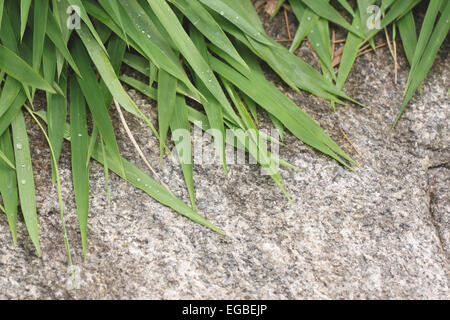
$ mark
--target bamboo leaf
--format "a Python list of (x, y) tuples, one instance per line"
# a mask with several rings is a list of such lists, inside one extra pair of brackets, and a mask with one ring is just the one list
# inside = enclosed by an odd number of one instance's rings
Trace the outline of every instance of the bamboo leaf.
[(14, 149), (16, 164), (17, 181), (20, 200), (20, 204), (22, 213), (29, 236), (34, 245), (39, 256), (41, 255), (41, 251), (39, 239), (38, 222), (37, 215), (35, 189), (32, 164), (28, 138), (23, 113), (19, 112), (11, 124), (14, 144)]
[(87, 227), (89, 208), (89, 195), (90, 191), (89, 180), (89, 169), (85, 164), (88, 157), (88, 133), (86, 115), (86, 107), (84, 98), (78, 83), (73, 79), (70, 84), (71, 99), (70, 110), (70, 133), (72, 165), (72, 177), (78, 218), (82, 242), (83, 252), (86, 257), (87, 249)]
[(31, 0), (20, 0), (20, 18), (21, 24), (20, 35), (20, 39), (22, 39), (24, 34), (27, 23), (29, 11), (31, 6)]
[(176, 96), (177, 80), (172, 76), (163, 70), (160, 70), (158, 77), (158, 114), (159, 128), (160, 150), (160, 157), (162, 162), (165, 143), (167, 136), (168, 131), (175, 108), (176, 100)]
[(57, 93), (48, 82), (47, 82), (31, 67), (21, 58), (9, 49), (2, 45), (0, 45), (0, 69), (4, 70), (8, 74), (13, 77), (17, 80), (24, 84), (41, 89), (47, 91), (51, 93)]
[(2, 177), (0, 181), (0, 193), (2, 197), (4, 206), (4, 211), (6, 214), (12, 237), (14, 246), (16, 246), (17, 240), (16, 223), (17, 225), (18, 197), (18, 191), (16, 174), (15, 169), (15, 165), (14, 150), (9, 129), (0, 136), (0, 152), (3, 156), (0, 157), (0, 176)]
[(170, 126), (172, 134), (172, 138), (175, 144), (186, 184), (193, 209), (196, 210), (195, 191), (194, 187), (193, 170), (192, 149), (191, 145), (190, 126), (188, 118), (188, 113), (184, 96), (177, 95), (176, 100), (176, 104), (173, 116), (170, 122)]

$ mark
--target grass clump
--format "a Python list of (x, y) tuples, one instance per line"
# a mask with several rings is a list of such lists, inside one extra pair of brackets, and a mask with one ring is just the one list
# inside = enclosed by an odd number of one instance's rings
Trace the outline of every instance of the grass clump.
[[(112, 171), (163, 204), (191, 220), (220, 233), (224, 233), (196, 211), (192, 161), (181, 162), (181, 167), (191, 201), (190, 206), (175, 196), (158, 178), (151, 167), (152, 177), (123, 158), (120, 154), (109, 109), (113, 104), (121, 116), (123, 110), (146, 123), (160, 142), (161, 159), (168, 150), (166, 141), (169, 136), (176, 143), (178, 156), (192, 158), (192, 154), (182, 151), (172, 133), (179, 129), (189, 130), (191, 123), (198, 124), (201, 120), (203, 130), (213, 129), (215, 144), (225, 172), (228, 168), (225, 155), (226, 143), (241, 148), (253, 155), (263, 167), (270, 169), (270, 176), (287, 196), (280, 173), (267, 163), (290, 165), (269, 152), (261, 141), (271, 139), (257, 129), (256, 106), (268, 115), (278, 129), (289, 131), (300, 140), (345, 166), (350, 167), (355, 163), (325, 132), (320, 126), (264, 77), (259, 62), (265, 62), (294, 90), (304, 90), (329, 101), (332, 105), (358, 102), (346, 95), (342, 89), (360, 48), (367, 42), (374, 47), (373, 38), (379, 29), (368, 29), (366, 23), (369, 6), (380, 4), (380, 30), (389, 27), (399, 30), (411, 67), (411, 73), (400, 115), (430, 68), (440, 46), (448, 33), (450, 9), (449, 1), (431, 0), (419, 38), (415, 33), (415, 20), (411, 9), (421, 1), (357, 1), (356, 8), (344, 0), (338, 2), (354, 19), (350, 23), (336, 10), (334, 1), (288, 0), (300, 24), (289, 51), (267, 35), (250, 0), (40, 0), (0, 0), (0, 192), (2, 199), (0, 209), (6, 213), (15, 245), (17, 217), (20, 207), (29, 235), (40, 255), (40, 249), (34, 180), (24, 114), (28, 112), (44, 132), (51, 151), (53, 179), (58, 188), (62, 225), (65, 230), (58, 166), (63, 140), (71, 143), (74, 193), (84, 255), (87, 249), (87, 228), (89, 208), (89, 166), (93, 159), (105, 166), (105, 177)], [(129, 86), (158, 102), (158, 128), (154, 126), (128, 95), (122, 84)], [(349, 30), (340, 66), (337, 72), (333, 64), (330, 40), (330, 23)], [(322, 72), (317, 71), (292, 53), (306, 37), (320, 58)], [(35, 111), (32, 103), (37, 89), (45, 92), (47, 103), (45, 110)], [(146, 82), (119, 74), (124, 64), (147, 77)], [(228, 128), (232, 132), (254, 132), (243, 136), (237, 135), (230, 140), (223, 139)], [(129, 137), (140, 156), (145, 157), (129, 131)], [(201, 110), (190, 107), (189, 101), (201, 103)], [(280, 9), (285, 1), (278, 1), (275, 9)], [(92, 128), (88, 128), (88, 117), (93, 119)], [(66, 233), (66, 250), (71, 254)], [(122, 115), (122, 124), (128, 128)]]

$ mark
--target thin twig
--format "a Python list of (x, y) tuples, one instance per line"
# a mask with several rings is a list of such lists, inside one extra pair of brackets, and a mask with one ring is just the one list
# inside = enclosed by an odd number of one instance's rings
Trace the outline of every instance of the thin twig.
[(349, 143), (356, 152), (361, 158), (365, 158), (364, 157), (359, 151), (356, 147), (348, 137), (347, 135), (342, 128), (339, 127), (340, 130), (344, 137)]
[(335, 56), (335, 52), (336, 36), (334, 28), (332, 31), (331, 51), (331, 58), (332, 62)]
[(289, 26), (289, 21), (287, 11), (285, 7), (283, 7), (284, 9), (284, 15), (288, 36), (288, 37), (291, 41), (292, 39)]
[[(359, 57), (373, 51), (374, 49), (372, 48), (370, 48), (364, 51), (359, 52), (357, 56), (358, 57)], [(386, 46), (387, 44), (388, 43), (385, 43), (381, 44), (375, 47), (375, 49), (378, 49)]]
[(394, 53), (391, 42), (388, 32), (387, 27), (384, 28), (386, 38), (387, 40), (388, 47), (391, 54), (394, 59)]
[(119, 116), (127, 134), (138, 153), (139, 155), (150, 170), (160, 183), (172, 194), (173, 194), (171, 190), (169, 188), (162, 180), (147, 160), (141, 149), (137, 143), (127, 123), (121, 110), (121, 108), (117, 101), (114, 98), (114, 103), (118, 112)]
[(332, 62), (332, 66), (335, 67), (336, 67), (340, 64), (342, 57), (343, 52), (344, 50), (344, 46), (342, 46), (335, 52), (335, 56)]
[(395, 72), (394, 74), (395, 84), (399, 83), (398, 82), (398, 63), (397, 46), (395, 36), (395, 24), (393, 25), (394, 31), (393, 39), (394, 55), (394, 59), (395, 69), (394, 67)]
[(371, 44), (366, 44), (366, 45), (360, 48), (359, 51), (360, 52), (364, 51), (371, 46), (369, 45)]

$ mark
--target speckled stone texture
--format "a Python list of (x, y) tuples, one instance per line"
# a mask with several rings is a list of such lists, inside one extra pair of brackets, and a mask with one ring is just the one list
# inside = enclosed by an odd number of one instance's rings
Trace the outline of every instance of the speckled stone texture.
[[(353, 173), (288, 135), (281, 151), (282, 157), (299, 167), (300, 171), (282, 170), (287, 190), (292, 196), (294, 207), (288, 202), (270, 178), (261, 174), (257, 166), (230, 166), (230, 178), (226, 178), (220, 166), (195, 166), (195, 175), (198, 209), (230, 236), (224, 237), (188, 221), (115, 176), (111, 176), (112, 204), (107, 204), (103, 173), (101, 165), (93, 164), (91, 172), (91, 209), (89, 228), (89, 248), (86, 262), (82, 257), (72, 194), (69, 147), (65, 144), (61, 164), (61, 172), (69, 238), (73, 250), (76, 275), (75, 285), (71, 282), (60, 224), (56, 188), (51, 185), (49, 153), (36, 127), (29, 122), (36, 179), (43, 258), (38, 258), (25, 234), (23, 222), (19, 223), (19, 245), (13, 249), (5, 216), (0, 216), (0, 298), (79, 299), (342, 299), (449, 299), (449, 213), (449, 127), (450, 111), (447, 94), (449, 74), (448, 41), (420, 92), (412, 101), (396, 130), (390, 128), (400, 104), (409, 69), (402, 53), (399, 58), (399, 84), (394, 84), (393, 61), (386, 48), (359, 58), (345, 88), (349, 95), (370, 106), (369, 110), (351, 105), (331, 111), (328, 103), (311, 95), (288, 90), (272, 72), (267, 74), (283, 91), (320, 123), (335, 140), (361, 164)], [(126, 117), (138, 142), (162, 178), (177, 195), (189, 201), (180, 169), (169, 161), (159, 165), (158, 142), (142, 122)], [(123, 155), (145, 170), (121, 126), (117, 123), (119, 142)], [(130, 89), (131, 96), (147, 114), (155, 118), (155, 105)], [(270, 31), (274, 37), (286, 38), (281, 17), (276, 17)], [(313, 61), (313, 57), (305, 44), (296, 54)], [(341, 128), (362, 155), (358, 155), (342, 133)], [(267, 119), (261, 118), (263, 125), (268, 126)]]

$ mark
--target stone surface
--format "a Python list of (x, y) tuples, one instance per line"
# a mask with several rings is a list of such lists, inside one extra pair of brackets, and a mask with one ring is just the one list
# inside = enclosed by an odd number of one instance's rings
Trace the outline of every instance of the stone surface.
[[(110, 180), (112, 203), (107, 205), (103, 169), (94, 163), (91, 172), (91, 206), (88, 256), (83, 263), (72, 194), (69, 147), (65, 144), (61, 164), (66, 219), (76, 272), (75, 285), (71, 282), (61, 229), (56, 189), (51, 184), (49, 153), (37, 128), (30, 123), (37, 191), (43, 258), (37, 257), (25, 233), (23, 222), (19, 223), (19, 245), (13, 250), (5, 216), (0, 216), (0, 298), (9, 298), (166, 299), (419, 299), (448, 299), (449, 209), (449, 127), (450, 111), (447, 94), (449, 74), (448, 41), (419, 93), (412, 101), (395, 131), (390, 127), (400, 104), (408, 70), (403, 54), (399, 58), (399, 84), (393, 82), (393, 61), (386, 48), (359, 58), (345, 88), (348, 94), (372, 108), (368, 110), (351, 105), (338, 108), (334, 114), (326, 102), (310, 95), (291, 91), (269, 72), (269, 77), (301, 107), (317, 120), (338, 143), (359, 162), (360, 167), (352, 173), (288, 135), (280, 155), (301, 169), (299, 171), (283, 170), (286, 187), (294, 202), (292, 207), (269, 177), (262, 175), (256, 166), (230, 166), (230, 178), (226, 178), (220, 166), (195, 166), (195, 175), (198, 209), (230, 236), (224, 238), (183, 218), (113, 175)], [(188, 201), (182, 175), (178, 167), (169, 161), (159, 164), (158, 143), (144, 124), (126, 117), (139, 143), (159, 174), (175, 194)], [(120, 146), (124, 156), (145, 170), (121, 126), (117, 125)], [(134, 100), (151, 116), (155, 116), (154, 104), (130, 90)], [(272, 27), (273, 37), (286, 38), (283, 28)], [(315, 59), (304, 45), (297, 53)], [(358, 154), (343, 135), (342, 129), (362, 156)], [(282, 26), (284, 22), (277, 17), (273, 25)]]

